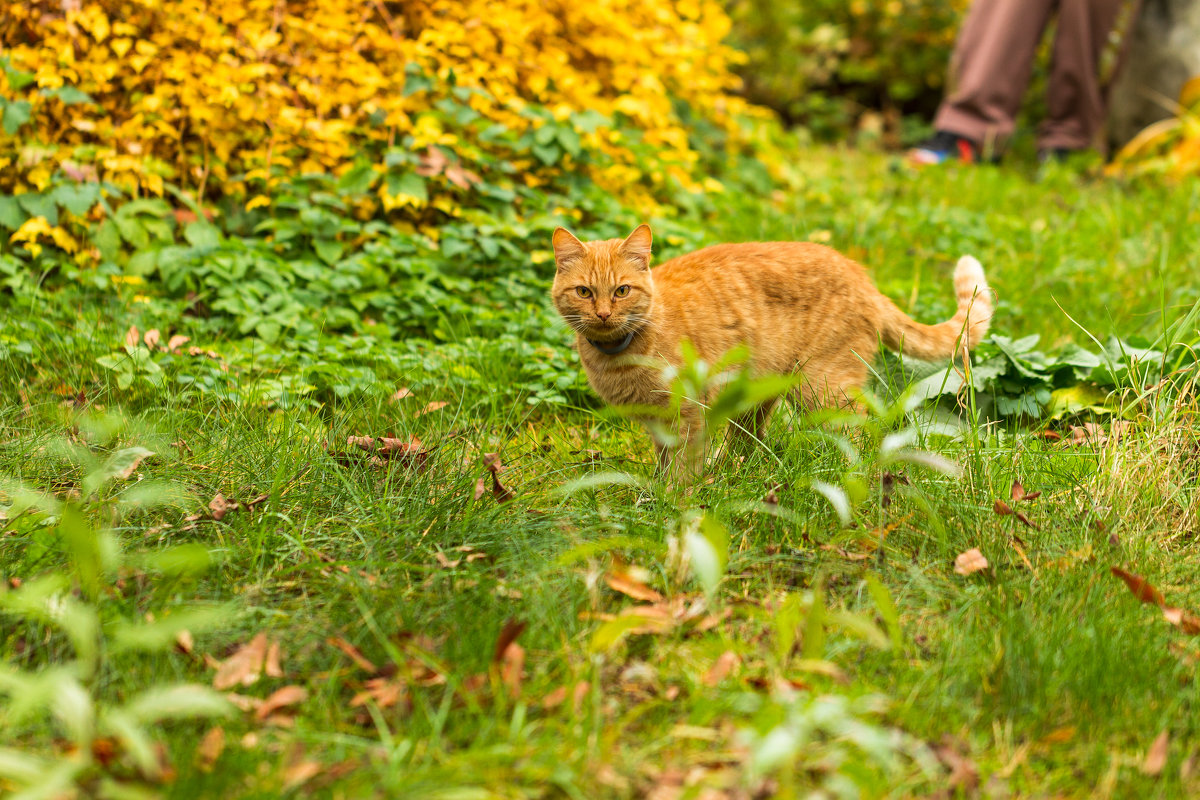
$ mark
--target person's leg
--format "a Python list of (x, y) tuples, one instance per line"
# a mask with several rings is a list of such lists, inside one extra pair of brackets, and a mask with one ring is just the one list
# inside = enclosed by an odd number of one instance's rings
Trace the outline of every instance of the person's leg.
[[(1015, 118), (1029, 80), (1036, 51), (1051, 14), (1058, 5), (1058, 0), (974, 0), (958, 36), (951, 64), (951, 79), (955, 83), (941, 105), (935, 120), (935, 129), (970, 139), (985, 151), (991, 151), (1011, 135), (1015, 126)], [(1084, 5), (1090, 0), (1077, 0)]]
[(1095, 134), (1103, 123), (1106, 103), (1105, 88), (1100, 86), (1099, 75), (1100, 59), (1125, 0), (1061, 0), (1047, 92), (1048, 117), (1039, 129), (1039, 149), (1044, 152), (1085, 149), (1092, 146)]

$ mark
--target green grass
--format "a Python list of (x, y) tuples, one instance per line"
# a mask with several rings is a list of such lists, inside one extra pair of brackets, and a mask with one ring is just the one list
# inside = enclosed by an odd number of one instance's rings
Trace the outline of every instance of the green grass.
[[(278, 374), (252, 361), (253, 342), (212, 340), (246, 384), (228, 400), (139, 380), (124, 391), (93, 360), (114, 350), (140, 312), (83, 292), (2, 298), (9, 321), (0, 330), (0, 473), (67, 499), (87, 471), (63, 452), (62, 441), (102, 442), (78, 418), (123, 410), (126, 426), (98, 451), (140, 443), (157, 454), (87, 504), (90, 519), (113, 530), (128, 558), (96, 602), (103, 620), (164, 618), (196, 605), (221, 604), (215, 624), (196, 633), (193, 653), (113, 654), (89, 689), (108, 705), (151, 685), (213, 681), (204, 654), (223, 659), (261, 630), (281, 645), (283, 674), (236, 690), (259, 699), (288, 684), (308, 690), (287, 726), (268, 725), (241, 711), (218, 722), (168, 721), (160, 732), (177, 774), (157, 787), (167, 796), (277, 797), (306, 760), (321, 767), (291, 792), (312, 796), (481, 797), (805, 796), (816, 785), (836, 795), (853, 779), (865, 796), (924, 796), (952, 785), (932, 751), (955, 749), (976, 766), (980, 785), (1016, 796), (1186, 797), (1196, 795), (1200, 647), (1108, 573), (1115, 564), (1146, 577), (1175, 605), (1198, 609), (1200, 435), (1195, 398), (1184, 390), (1128, 405), (1130, 428), (1117, 438), (1074, 446), (1019, 429), (967, 424), (956, 439), (932, 436), (920, 443), (961, 465), (959, 478), (911, 464), (886, 464), (869, 429), (830, 427), (822, 438), (811, 421), (785, 414), (773, 421), (767, 448), (717, 461), (695, 492), (679, 493), (652, 479), (650, 443), (638, 428), (590, 408), (527, 405), (514, 385), (518, 364), (468, 354), (465, 386), (441, 372), (379, 368), (380, 390), (279, 405), (249, 399), (252, 376)], [(882, 288), (924, 320), (950, 315), (950, 265), (963, 252), (980, 257), (999, 296), (996, 331), (1058, 342), (1092, 336), (1156, 334), (1195, 302), (1200, 272), (1200, 186), (1130, 186), (1068, 174), (987, 168), (907, 173), (880, 156), (820, 150), (798, 156), (792, 188), (772, 198), (730, 198), (732, 213), (708, 232), (709, 240), (829, 237), (829, 243), (867, 263)], [(645, 582), (666, 596), (704, 602), (712, 624), (613, 638), (604, 617), (638, 604), (605, 584), (617, 559), (646, 569)], [(27, 582), (68, 563), (71, 549), (44, 513), (0, 519), (0, 574)], [(729, 564), (711, 597), (677, 562), (688, 515), (702, 509), (729, 531)], [(7, 665), (31, 672), (73, 657), (63, 634), (8, 614), (0, 631), (0, 650)], [(333, 457), (351, 435), (418, 437), (431, 451), (423, 468)], [(372, 675), (329, 643), (330, 636), (348, 640), (395, 682), (413, 673), (404, 701), (383, 709), (351, 705)], [(211, 568), (171, 578), (139, 562), (137, 554), (198, 542), (211, 554)], [(498, 633), (513, 619), (523, 622), (524, 675), (515, 697), (492, 662)], [(48, 721), (39, 717), (5, 728), (7, 746), (70, 757)], [(500, 453), (512, 502), (474, 497), (486, 452)], [(848, 526), (810, 485), (813, 479), (863, 488)], [(262, 504), (187, 526), (217, 492), (244, 501), (266, 493)], [(228, 742), (214, 769), (201, 769), (195, 748), (213, 724), (223, 725)], [(147, 510), (120, 505), (149, 480), (175, 487)], [(1152, 740), (1169, 731), (1168, 763), (1157, 777), (1140, 770)], [(632, 475), (638, 485), (604, 484), (564, 494), (569, 481), (610, 472)], [(954, 573), (955, 556), (977, 546), (991, 567), (968, 577)], [(886, 647), (889, 614), (870, 588), (877, 578), (898, 610), (898, 643)], [(543, 708), (544, 697), (584, 681), (580, 702)], [(727, 650), (739, 663), (714, 686), (705, 676)], [(1006, 499), (1038, 527), (993, 512), (994, 500)], [(830, 438), (841, 436), (864, 452), (853, 466)], [(54, 390), (61, 384), (88, 393), (80, 410)], [(167, 375), (191, 374), (192, 360), (167, 358)], [(1009, 501), (1014, 479), (1041, 498)], [(883, 471), (903, 476), (884, 505)], [(761, 502), (774, 485), (781, 514), (772, 516)], [(413, 398), (386, 401), (398, 385), (416, 386)], [(126, 755), (109, 772), (132, 778)], [(772, 766), (769, 744), (790, 745)], [(417, 415), (432, 399), (449, 405)]]

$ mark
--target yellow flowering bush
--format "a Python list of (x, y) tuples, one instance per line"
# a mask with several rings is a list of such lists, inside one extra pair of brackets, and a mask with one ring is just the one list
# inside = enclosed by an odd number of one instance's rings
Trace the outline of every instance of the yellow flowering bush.
[[(535, 186), (550, 175), (577, 170), (576, 156), (583, 150), (607, 156), (587, 161), (588, 177), (633, 206), (651, 206), (665, 184), (694, 188), (702, 177), (680, 108), (737, 141), (737, 118), (749, 108), (731, 93), (738, 54), (723, 44), (730, 20), (715, 0), (533, 0), (375, 0), (37, 0), (9, 4), (0, 20), (0, 52), (13, 70), (0, 84), (8, 130), (19, 117), (29, 119), (16, 135), (0, 135), (0, 194), (45, 190), (59, 170), (77, 179), (106, 181), (136, 195), (161, 195), (167, 182), (204, 201), (213, 196), (244, 195), (257, 206), (282, 174), (345, 173), (358, 157), (400, 145), (418, 154), (435, 145), (470, 162), (487, 155), (487, 138), (466, 139), (451, 117), (474, 114), (509, 131), (529, 132), (546, 122), (525, 112), (530, 105), (546, 108), (554, 121), (588, 110), (638, 132), (633, 138), (614, 125), (595, 125), (551, 162), (533, 155), (511, 162), (513, 180)], [(473, 174), (450, 163), (424, 167), (448, 187), (470, 185)], [(385, 208), (422, 204), (420, 194), (398, 198), (383, 185), (377, 190)], [(33, 74), (28, 85), (13, 85), (12, 73)]]

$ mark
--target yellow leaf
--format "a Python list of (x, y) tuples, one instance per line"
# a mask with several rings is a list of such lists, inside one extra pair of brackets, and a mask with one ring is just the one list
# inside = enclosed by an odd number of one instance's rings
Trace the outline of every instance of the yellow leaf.
[(253, 198), (248, 202), (246, 204), (245, 208), (247, 211), (252, 210), (255, 208), (268, 206), (270, 205), (270, 201), (268, 197), (264, 195), (260, 195)]

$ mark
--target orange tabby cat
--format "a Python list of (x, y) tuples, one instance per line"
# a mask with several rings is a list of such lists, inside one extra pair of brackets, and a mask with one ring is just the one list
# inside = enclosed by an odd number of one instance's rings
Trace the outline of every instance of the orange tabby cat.
[[(990, 293), (979, 261), (963, 256), (953, 273), (958, 310), (951, 320), (932, 326), (915, 322), (875, 288), (862, 266), (830, 248), (812, 243), (788, 242), (720, 244), (672, 259), (650, 270), (652, 230), (644, 223), (623, 240), (582, 242), (564, 228), (555, 229), (552, 239), (557, 269), (551, 293), (558, 311), (577, 334), (577, 347), (591, 387), (609, 404), (667, 406), (671, 394), (660, 369), (648, 365), (646, 357), (678, 367), (681, 360), (680, 341), (689, 339), (700, 357), (711, 364), (734, 346), (748, 345), (754, 373), (802, 373), (801, 400), (809, 407), (851, 404), (865, 383), (880, 340), (891, 349), (925, 360), (948, 359), (983, 339), (993, 313)], [(681, 410), (682, 442), (694, 445), (702, 440), (703, 410), (686, 402)], [(758, 438), (774, 403), (768, 403), (737, 424)], [(672, 453), (656, 441), (660, 467), (669, 465)]]

